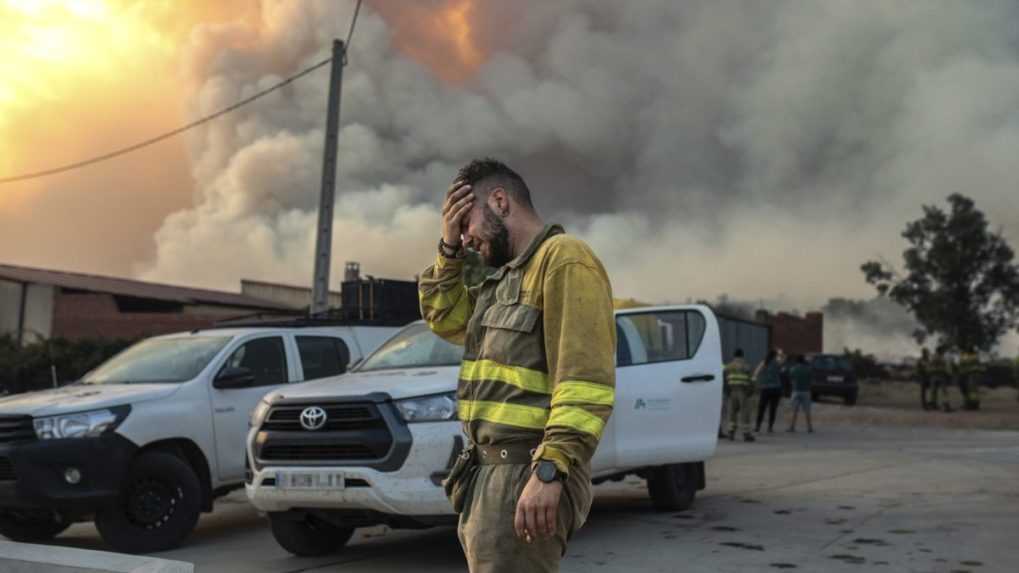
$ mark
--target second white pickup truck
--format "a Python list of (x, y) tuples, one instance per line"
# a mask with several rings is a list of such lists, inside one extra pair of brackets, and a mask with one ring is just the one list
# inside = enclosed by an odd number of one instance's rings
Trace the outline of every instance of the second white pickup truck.
[[(267, 395), (253, 412), (247, 447), (251, 468), (245, 491), (255, 507), (269, 515), (273, 535), (283, 548), (297, 555), (322, 555), (342, 548), (357, 527), (385, 524), (397, 528), (414, 528), (452, 522), (455, 516), (440, 484), (465, 443), (456, 415), (455, 391), (463, 348), (442, 341), (422, 321), (405, 327), (347, 375), (280, 389)], [(595, 483), (636, 474), (647, 479), (649, 493), (656, 509), (685, 510), (705, 483), (704, 462), (715, 453), (722, 395), (722, 358), (718, 320), (707, 306), (689, 305), (617, 310), (616, 404), (592, 463)]]
[(319, 325), (321, 321), (301, 321), (197, 330), (145, 339), (104, 363), (75, 383), (58, 389), (0, 398), (0, 534), (16, 541), (43, 543), (79, 521), (94, 521), (104, 540), (119, 551), (145, 553), (173, 548), (189, 534), (203, 511), (212, 511), (215, 498), (243, 485), (245, 471), (244, 442), (251, 413), (267, 391), (344, 373), (350, 361), (362, 358), (394, 333), (397, 328), (374, 326)]

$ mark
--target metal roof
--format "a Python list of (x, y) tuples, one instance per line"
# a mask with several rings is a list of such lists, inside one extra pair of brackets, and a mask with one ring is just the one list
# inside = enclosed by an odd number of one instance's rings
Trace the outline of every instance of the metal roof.
[(40, 269), (12, 265), (0, 264), (0, 280), (49, 285), (92, 292), (177, 302), (184, 304), (202, 304), (237, 307), (264, 310), (289, 310), (289, 307), (270, 301), (242, 294), (161, 284), (113, 277), (70, 272)]

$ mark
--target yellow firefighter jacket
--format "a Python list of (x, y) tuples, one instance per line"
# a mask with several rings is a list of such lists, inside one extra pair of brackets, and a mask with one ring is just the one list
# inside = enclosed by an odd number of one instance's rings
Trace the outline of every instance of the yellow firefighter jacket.
[(533, 458), (553, 461), (564, 475), (579, 463), (588, 466), (614, 405), (616, 335), (611, 288), (605, 269), (587, 245), (555, 226), (549, 226), (515, 259), (486, 278), (480, 285), (468, 289), (463, 282), (463, 260), (438, 256), (436, 263), (425, 270), (418, 283), (422, 316), (436, 334), (453, 343), (466, 346), (457, 391), (458, 415), (471, 442), (479, 445), (538, 444)]
[(725, 381), (728, 386), (737, 386), (750, 385), (752, 381), (751, 373), (744, 359), (738, 357), (726, 365), (724, 371)]

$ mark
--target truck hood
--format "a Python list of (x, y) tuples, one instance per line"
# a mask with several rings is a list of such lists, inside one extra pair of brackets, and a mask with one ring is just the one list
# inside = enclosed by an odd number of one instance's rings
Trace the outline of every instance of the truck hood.
[(56, 389), (47, 390), (15, 395), (0, 399), (0, 414), (43, 416), (77, 412), (134, 403), (166, 397), (179, 390), (180, 384), (75, 384)]
[(275, 391), (265, 398), (270, 402), (276, 399), (305, 399), (314, 400), (326, 398), (356, 396), (380, 392), (388, 394), (394, 399), (400, 399), (456, 391), (459, 369), (458, 365), (431, 368), (386, 370), (371, 372), (354, 372), (334, 377), (298, 384)]

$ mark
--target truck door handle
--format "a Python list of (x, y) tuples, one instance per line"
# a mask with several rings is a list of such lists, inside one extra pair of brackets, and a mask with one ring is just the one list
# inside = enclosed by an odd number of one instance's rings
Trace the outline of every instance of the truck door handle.
[(214, 412), (218, 414), (223, 413), (230, 413), (235, 411), (235, 407), (222, 407), (218, 408), (214, 408)]
[(711, 374), (702, 374), (698, 375), (694, 375), (681, 378), (681, 381), (685, 383), (704, 382), (709, 382), (714, 380), (715, 376)]

